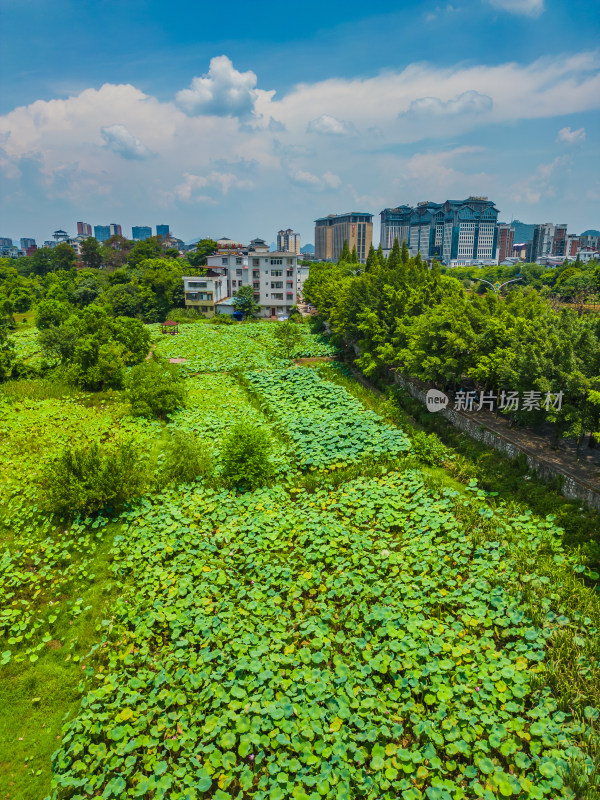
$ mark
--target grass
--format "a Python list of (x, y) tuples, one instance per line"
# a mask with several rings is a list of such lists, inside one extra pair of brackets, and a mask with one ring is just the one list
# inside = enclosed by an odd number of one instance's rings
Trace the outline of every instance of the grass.
[(59, 745), (64, 721), (76, 713), (80, 700), (79, 685), (86, 669), (86, 657), (98, 638), (97, 627), (105, 609), (115, 594), (110, 582), (109, 552), (116, 526), (106, 529), (105, 538), (97, 551), (94, 563), (95, 581), (82, 596), (83, 607), (92, 606), (80, 614), (71, 625), (66, 623), (56, 629), (56, 638), (49, 643), (36, 663), (10, 664), (0, 670), (0, 791), (0, 800), (40, 800), (48, 794), (52, 777), (51, 756)]

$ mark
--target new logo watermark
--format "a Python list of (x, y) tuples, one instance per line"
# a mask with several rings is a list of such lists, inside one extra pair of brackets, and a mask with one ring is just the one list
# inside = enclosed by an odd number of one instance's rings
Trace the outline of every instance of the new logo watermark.
[[(519, 411), (560, 410), (562, 406), (563, 391), (557, 393), (534, 391), (517, 392), (503, 390), (498, 394), (491, 392), (466, 391), (461, 390), (454, 393), (454, 404), (451, 410), (472, 412), (477, 411)], [(426, 395), (426, 405), (429, 411), (437, 412), (449, 406), (450, 399), (446, 394), (436, 389), (429, 389)]]
[(434, 412), (440, 411), (448, 405), (449, 399), (447, 395), (436, 389), (429, 389), (426, 395), (426, 404), (429, 411)]

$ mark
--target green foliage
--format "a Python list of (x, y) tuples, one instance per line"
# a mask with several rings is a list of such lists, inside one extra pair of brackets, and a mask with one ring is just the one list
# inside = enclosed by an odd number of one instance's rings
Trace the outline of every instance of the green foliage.
[(251, 388), (265, 404), (269, 412), (294, 443), (298, 462), (303, 469), (327, 468), (332, 469), (342, 468), (369, 457), (374, 459), (406, 453), (410, 448), (410, 443), (403, 432), (388, 425), (374, 412), (368, 411), (343, 388), (320, 378), (315, 371), (305, 368), (248, 372), (246, 377)]
[(236, 321), (231, 315), (224, 313), (220, 313), (211, 318), (210, 321), (211, 324), (220, 325), (235, 325)]
[(111, 448), (102, 448), (96, 442), (84, 447), (67, 448), (48, 464), (41, 481), (46, 506), (50, 513), (69, 518), (94, 514), (109, 506), (113, 509), (118, 509), (143, 491), (146, 481), (145, 472), (136, 447), (130, 441)]
[(90, 237), (81, 242), (80, 249), (80, 253), (81, 259), (85, 266), (90, 269), (98, 269), (102, 264), (102, 251), (99, 242), (94, 237)]
[(201, 239), (197, 244), (194, 250), (188, 252), (186, 259), (191, 266), (195, 268), (205, 266), (207, 262), (207, 257), (217, 251), (217, 242), (211, 239)]
[(274, 473), (274, 468), (271, 460), (272, 444), (268, 432), (263, 428), (248, 420), (242, 420), (232, 427), (224, 440), (221, 452), (221, 475), (229, 484), (237, 488), (247, 490), (253, 490), (268, 483)]
[[(481, 797), (479, 786), (492, 797), (569, 798), (561, 776), (573, 757), (589, 771), (591, 759), (578, 747), (579, 736), (589, 733), (595, 711), (591, 706), (575, 721), (540, 684), (548, 644), (567, 626), (562, 600), (556, 614), (543, 611), (532, 620), (532, 608), (523, 597), (523, 581), (538, 598), (547, 577), (540, 552), (550, 552), (556, 574), (569, 570), (552, 525), (497, 513), (473, 493), (470, 501), (453, 491), (431, 492), (416, 472), (351, 481), (336, 491), (320, 488), (313, 494), (279, 487), (238, 496), (197, 486), (167, 492), (124, 514), (127, 527), (116, 540), (112, 555), (122, 590), (102, 639), (103, 665), (54, 755), (55, 799), (141, 792), (149, 785), (168, 791), (175, 773), (179, 792), (225, 798), (245, 793), (270, 798), (348, 797), (407, 798)], [(491, 532), (501, 525), (503, 540), (474, 538), (474, 527)], [(99, 737), (107, 750), (105, 758), (97, 759)], [(527, 564), (526, 575), (518, 569), (519, 558)], [(590, 665), (593, 654), (587, 649), (583, 659)], [(83, 773), (85, 786), (74, 784)]]
[(119, 388), (123, 385), (124, 367), (141, 363), (148, 353), (150, 342), (150, 333), (140, 321), (125, 317), (111, 318), (105, 309), (93, 305), (71, 315), (62, 325), (44, 330), (39, 338), (42, 349), (49, 357), (59, 360), (67, 369), (67, 374), (71, 382), (83, 388), (95, 391), (105, 388)]
[(274, 338), (280, 343), (286, 354), (287, 358), (291, 358), (292, 352), (301, 340), (301, 333), (296, 324), (288, 320), (283, 322), (273, 323), (275, 327), (273, 334)]
[(426, 434), (424, 431), (412, 431), (410, 435), (411, 445), (411, 451), (419, 460), (428, 465), (433, 466), (449, 461), (453, 456), (449, 448), (446, 447), (435, 433)]
[(247, 320), (249, 318), (259, 311), (260, 307), (255, 301), (254, 296), (254, 290), (252, 286), (243, 286), (238, 289), (236, 294), (233, 299), (233, 303), (236, 311), (241, 311)]
[(66, 303), (55, 300), (43, 300), (38, 305), (36, 309), (35, 320), (36, 327), (40, 330), (44, 330), (53, 327), (57, 327), (63, 324), (73, 311), (72, 306)]
[(198, 439), (193, 433), (186, 432), (179, 430), (171, 430), (170, 436), (164, 452), (164, 456), (162, 464), (163, 485), (170, 483), (191, 483), (201, 476), (209, 474), (212, 468), (212, 460), (205, 444)]
[(181, 377), (177, 366), (157, 357), (154, 357), (132, 368), (126, 378), (126, 395), (131, 405), (132, 414), (136, 416), (164, 418), (185, 404), (186, 394), (185, 380)]
[(0, 383), (7, 380), (12, 376), (16, 358), (15, 347), (8, 334), (8, 324), (0, 318)]

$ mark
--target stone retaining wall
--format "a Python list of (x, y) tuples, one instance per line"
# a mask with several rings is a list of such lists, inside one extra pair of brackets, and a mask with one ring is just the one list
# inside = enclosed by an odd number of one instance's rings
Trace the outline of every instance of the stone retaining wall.
[[(557, 465), (548, 462), (533, 453), (526, 447), (509, 440), (496, 431), (489, 428), (484, 424), (476, 422), (464, 413), (450, 409), (443, 409), (437, 412), (446, 418), (455, 426), (473, 438), (492, 448), (504, 453), (510, 458), (515, 458), (522, 454), (526, 457), (529, 468), (535, 472), (540, 479), (548, 481), (559, 479), (561, 484), (561, 494), (570, 499), (577, 499), (586, 503), (589, 507), (600, 510), (600, 488), (595, 487), (584, 481), (571, 475)], [(426, 400), (426, 393), (410, 380), (394, 372), (395, 382), (407, 390), (412, 397), (425, 404)]]

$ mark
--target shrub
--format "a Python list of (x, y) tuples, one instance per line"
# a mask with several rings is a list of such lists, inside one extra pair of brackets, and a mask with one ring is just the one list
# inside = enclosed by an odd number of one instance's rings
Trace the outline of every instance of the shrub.
[(162, 484), (175, 483), (191, 483), (201, 475), (211, 472), (212, 460), (204, 445), (200, 442), (192, 432), (173, 431), (167, 444), (162, 468), (163, 476)]
[(248, 420), (243, 420), (234, 425), (224, 439), (221, 456), (222, 477), (231, 485), (241, 489), (254, 489), (267, 483), (274, 473), (274, 469), (270, 457), (272, 447), (270, 437), (267, 431)]
[(439, 465), (453, 458), (451, 450), (443, 444), (439, 437), (434, 433), (427, 434), (422, 431), (415, 431), (411, 433), (412, 453), (422, 462), (431, 466)]
[(223, 325), (231, 325), (236, 324), (236, 320), (230, 315), (225, 313), (218, 314), (210, 319), (210, 323), (214, 324)]
[(79, 515), (86, 516), (96, 513), (105, 507), (120, 508), (129, 500), (143, 492), (146, 484), (146, 472), (141, 463), (137, 449), (131, 442), (125, 442), (110, 450), (101, 448), (97, 443), (77, 448), (67, 448), (54, 460), (47, 464), (41, 482), (46, 495), (46, 504), (49, 511), (69, 518)]
[(168, 414), (173, 412), (185, 404), (186, 392), (185, 382), (181, 375), (177, 366), (157, 357), (132, 368), (126, 380), (126, 394), (131, 406), (132, 415), (138, 416), (163, 418)]

